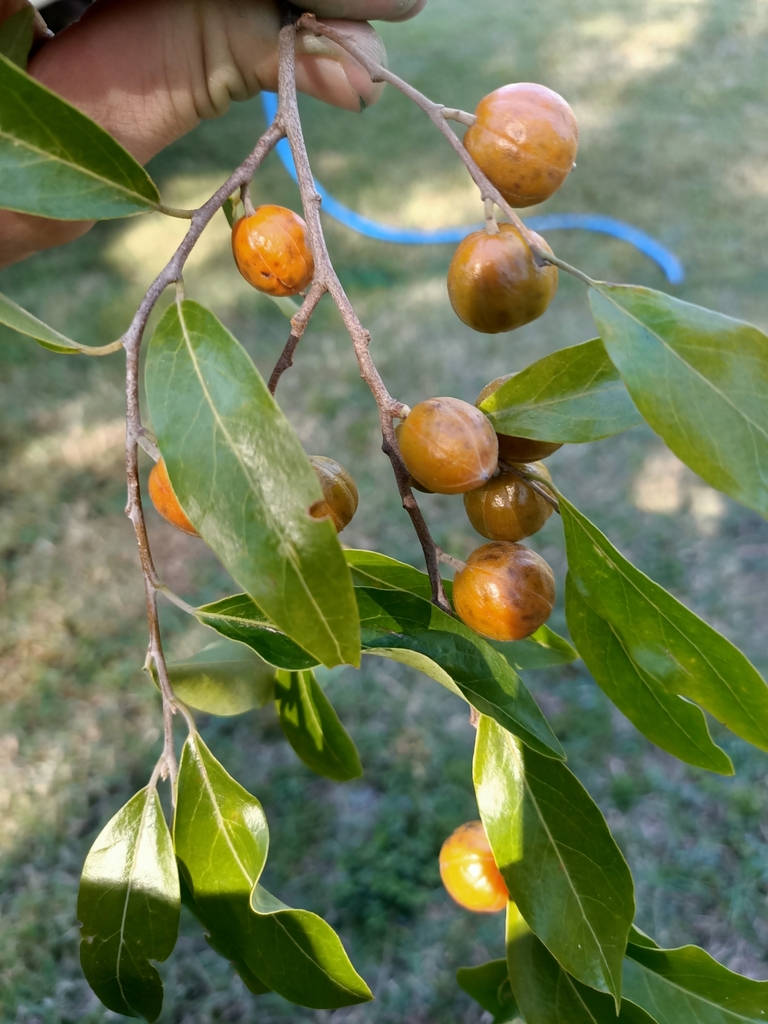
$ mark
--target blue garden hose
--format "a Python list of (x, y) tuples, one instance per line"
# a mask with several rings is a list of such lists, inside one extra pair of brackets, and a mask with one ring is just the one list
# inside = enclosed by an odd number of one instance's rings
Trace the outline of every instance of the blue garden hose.
[[(685, 277), (685, 270), (677, 256), (655, 239), (633, 225), (603, 215), (575, 213), (571, 214), (553, 214), (531, 217), (525, 223), (536, 232), (575, 228), (605, 234), (629, 243), (660, 266), (670, 284), (675, 285), (682, 283)], [(431, 231), (398, 227), (379, 223), (352, 210), (336, 200), (315, 180), (315, 186), (322, 199), (322, 209), (329, 216), (362, 235), (376, 240), (411, 245), (457, 244), (468, 234), (481, 228), (483, 224), (454, 226)], [(293, 159), (288, 141), (284, 138), (276, 146), (281, 161), (293, 179), (297, 178)], [(262, 92), (262, 104), (268, 123), (273, 121), (277, 112), (277, 97), (275, 93)]]

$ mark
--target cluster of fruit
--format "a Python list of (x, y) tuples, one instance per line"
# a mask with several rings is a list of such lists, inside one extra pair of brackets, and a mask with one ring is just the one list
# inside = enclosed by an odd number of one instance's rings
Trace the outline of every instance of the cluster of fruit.
[[(502, 376), (485, 387), (474, 406), (453, 397), (432, 398), (416, 405), (396, 430), (400, 451), (414, 487), (429, 493), (463, 494), (467, 514), (474, 528), (491, 542), (476, 549), (455, 576), (453, 594), (456, 613), (469, 627), (486, 638), (504, 642), (524, 639), (547, 620), (555, 602), (553, 571), (541, 557), (518, 542), (540, 530), (553, 511), (550, 503), (518, 473), (533, 471), (538, 478), (551, 479), (539, 461), (560, 447), (553, 443), (498, 434), (477, 406), (508, 379)], [(563, 182), (574, 165), (579, 131), (571, 108), (561, 97), (544, 86), (522, 83), (503, 87), (481, 100), (464, 142), (470, 154), (512, 207), (526, 207), (547, 199)], [(459, 317), (476, 330), (490, 333), (515, 329), (543, 314), (557, 289), (557, 267), (540, 262), (517, 227), (490, 217), (484, 230), (470, 234), (458, 247), (448, 272), (448, 295)], [(240, 273), (255, 288), (274, 297), (298, 295), (312, 283), (315, 266), (304, 220), (290, 209), (265, 204), (235, 222), (232, 233), (233, 254)], [(314, 518), (330, 518), (339, 533), (350, 522), (358, 506), (358, 492), (351, 475), (331, 458), (311, 457), (324, 497), (309, 509)], [(196, 532), (175, 498), (162, 460), (155, 466), (150, 479), (150, 495), (160, 514), (188, 533)], [(550, 251), (543, 239), (533, 236), (543, 250)]]

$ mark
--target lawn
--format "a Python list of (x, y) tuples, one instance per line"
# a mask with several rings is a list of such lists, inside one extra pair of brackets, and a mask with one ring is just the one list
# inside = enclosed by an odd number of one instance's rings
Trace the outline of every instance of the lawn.
[[(79, 872), (87, 850), (107, 818), (145, 782), (160, 749), (159, 698), (142, 669), (146, 638), (141, 580), (132, 532), (123, 512), (121, 356), (98, 360), (59, 357), (4, 331), (0, 348), (0, 1020), (28, 1024), (112, 1020), (81, 979), (75, 906)], [(671, 246), (685, 263), (688, 279), (674, 294), (768, 327), (768, 6), (760, 0), (433, 0), (419, 20), (383, 29), (392, 68), (447, 105), (471, 109), (482, 95), (508, 80), (538, 80), (564, 93), (583, 128), (578, 168), (546, 210), (598, 212), (633, 222)], [(162, 1022), (475, 1024), (482, 1015), (455, 987), (455, 968), (502, 954), (502, 920), (472, 916), (453, 905), (440, 886), (436, 854), (447, 833), (476, 814), (470, 772), (473, 735), (463, 705), (429, 678), (372, 658), (363, 668), (320, 674), (362, 756), (364, 778), (345, 786), (318, 779), (294, 759), (271, 711), (202, 721), (202, 733), (219, 758), (263, 802), (273, 834), (265, 884), (285, 902), (319, 911), (339, 930), (376, 995), (375, 1004), (333, 1014), (301, 1010), (271, 995), (255, 1001), (186, 915), (176, 952), (161, 969), (167, 985)], [(677, 763), (639, 736), (578, 664), (525, 677), (566, 747), (571, 765), (599, 802), (633, 869), (638, 889), (638, 923), (666, 946), (694, 940), (737, 971), (768, 979), (768, 758), (714, 726), (712, 730), (738, 766), (735, 779), (723, 779)], [(548, 461), (557, 485), (640, 567), (738, 644), (764, 673), (768, 670), (768, 523), (702, 484), (645, 427), (611, 440), (561, 449)], [(405, 247), (369, 242), (328, 220), (328, 239), (337, 269), (373, 338), (373, 353), (392, 393), (409, 405), (435, 394), (472, 400), (487, 380), (595, 335), (582, 286), (567, 278), (544, 319), (512, 335), (475, 335), (452, 315), (444, 285), (451, 247)], [(387, 222), (431, 227), (480, 220), (483, 212), (465, 173), (420, 112), (392, 90), (361, 117), (303, 102), (310, 153), (319, 180), (347, 205)], [(421, 564), (419, 551), (379, 446), (376, 413), (336, 314), (324, 303), (277, 395), (310, 454), (332, 455), (351, 470), (360, 487), (361, 509), (343, 540)], [(46, 253), (0, 274), (0, 289), (79, 341), (102, 343), (119, 336), (152, 276), (168, 258), (182, 226), (150, 217), (101, 226), (67, 249)], [(286, 338), (286, 319), (236, 275), (223, 214), (207, 230), (186, 274), (187, 294), (214, 309), (268, 374)], [(205, 198), (250, 148), (264, 121), (256, 100), (201, 128), (154, 161), (151, 170), (169, 202), (186, 205)], [(161, 576), (195, 604), (232, 592), (232, 583), (202, 543), (177, 532), (148, 512)], [(598, 277), (665, 288), (660, 270), (624, 243), (579, 232), (552, 232), (547, 238), (561, 257)], [(439, 544), (459, 558), (478, 543), (458, 499), (426, 495), (422, 504)], [(170, 656), (192, 654), (208, 641), (207, 631), (167, 606), (162, 617)], [(297, 206), (297, 191), (274, 156), (255, 180), (255, 199)], [(562, 594), (565, 567), (561, 526), (554, 516), (531, 544), (553, 565)], [(561, 598), (551, 624), (565, 630)]]

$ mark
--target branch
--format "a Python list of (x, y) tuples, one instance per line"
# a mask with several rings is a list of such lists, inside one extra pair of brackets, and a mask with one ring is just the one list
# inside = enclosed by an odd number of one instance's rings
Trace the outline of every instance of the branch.
[(157, 594), (161, 587), (154, 564), (148, 539), (140, 489), (138, 459), (139, 444), (153, 457), (159, 455), (156, 446), (147, 438), (141, 419), (139, 396), (139, 368), (141, 343), (149, 316), (165, 288), (181, 279), (184, 266), (203, 230), (233, 192), (249, 182), (257, 168), (284, 134), (278, 125), (273, 125), (265, 132), (249, 156), (203, 206), (192, 212), (190, 228), (179, 246), (165, 267), (150, 286), (122, 340), (126, 353), (126, 468), (128, 497), (126, 513), (134, 526), (143, 574), (149, 629), (148, 656), (156, 666), (163, 704), (164, 739), (163, 760), (165, 773), (171, 777), (174, 803), (178, 768), (173, 739), (173, 720), (176, 704), (163, 651), (158, 614)]
[(406, 407), (390, 395), (370, 354), (370, 335), (358, 318), (334, 270), (325, 241), (320, 218), (321, 199), (316, 190), (304, 140), (298, 107), (295, 72), (295, 33), (304, 20), (305, 16), (295, 24), (287, 24), (280, 30), (279, 47), (279, 103), (276, 123), (282, 126), (289, 141), (296, 168), (299, 187), (315, 265), (315, 284), (330, 293), (350, 335), (362, 378), (369, 386), (378, 407), (383, 440), (382, 449), (390, 459), (404, 508), (408, 512), (422, 547), (432, 587), (432, 600), (450, 613), (440, 574), (436, 547), (410, 486), (408, 472), (401, 458), (392, 420), (406, 415)]
[(285, 371), (293, 365), (293, 355), (320, 300), (327, 290), (323, 284), (315, 279), (301, 307), (291, 319), (291, 333), (269, 379), (268, 386), (270, 393), (274, 396), (278, 382)]
[(298, 27), (331, 40), (347, 51), (369, 74), (373, 82), (386, 82), (399, 90), (423, 110), (459, 156), (480, 191), (482, 200), (492, 200), (507, 216), (527, 245), (539, 264), (549, 263), (557, 266), (589, 285), (595, 283), (580, 271), (566, 263), (538, 245), (533, 238), (531, 232), (499, 191), (477, 165), (450, 125), (448, 119), (459, 121), (465, 124), (472, 124), (475, 120), (473, 116), (435, 102), (370, 57), (347, 33), (319, 21), (313, 14), (305, 13), (298, 22)]

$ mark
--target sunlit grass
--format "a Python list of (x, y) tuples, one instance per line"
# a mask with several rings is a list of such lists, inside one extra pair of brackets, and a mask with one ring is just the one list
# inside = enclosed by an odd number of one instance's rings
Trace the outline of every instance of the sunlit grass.
[[(145, 782), (159, 748), (157, 695), (142, 671), (146, 638), (135, 544), (123, 510), (121, 355), (98, 361), (61, 358), (3, 332), (0, 348), (0, 1019), (28, 1024), (111, 1020), (90, 995), (77, 966), (76, 888), (83, 856), (108, 816)], [(392, 66), (444, 103), (471, 109), (483, 94), (506, 80), (540, 80), (564, 93), (580, 115), (583, 132), (577, 170), (546, 209), (589, 210), (630, 220), (670, 244), (685, 262), (689, 279), (678, 295), (767, 325), (768, 115), (767, 12), (760, 0), (524, 0), (518, 2), (433, 0), (423, 18), (384, 30)], [(204, 723), (206, 738), (230, 771), (262, 799), (274, 834), (267, 883), (285, 901), (319, 910), (343, 933), (378, 1002), (337, 1016), (347, 1022), (468, 1024), (481, 1020), (452, 982), (455, 967), (501, 954), (501, 924), (456, 910), (439, 887), (436, 856), (443, 837), (475, 814), (470, 777), (472, 733), (463, 708), (437, 685), (384, 660), (369, 659), (364, 675), (344, 670), (322, 678), (360, 749), (366, 776), (346, 787), (318, 781), (296, 763), (270, 712)], [(732, 967), (766, 977), (765, 756), (718, 732), (738, 767), (735, 780), (708, 777), (657, 752), (608, 704), (581, 666), (527, 678), (569, 752), (570, 764), (595, 794), (630, 859), (638, 885), (640, 923), (664, 942), (699, 941)], [(767, 523), (702, 485), (643, 427), (614, 440), (560, 451), (549, 461), (557, 483), (643, 569), (737, 642), (766, 671)], [(466, 329), (450, 311), (444, 285), (450, 249), (380, 246), (327, 222), (331, 253), (373, 337), (372, 350), (393, 394), (410, 404), (430, 395), (452, 394), (471, 401), (487, 380), (595, 334), (581, 286), (565, 279), (548, 316), (513, 335), (480, 336)], [(480, 220), (480, 208), (461, 168), (420, 112), (392, 93), (360, 118), (303, 103), (317, 175), (338, 198), (373, 217), (427, 227)], [(336, 314), (324, 303), (277, 394), (309, 452), (336, 457), (354, 473), (362, 505), (344, 540), (419, 562), (419, 552), (382, 455), (373, 407)], [(180, 222), (148, 217), (100, 227), (84, 240), (3, 272), (0, 288), (74, 338), (91, 343), (110, 341), (124, 329), (142, 293), (185, 229)], [(166, 974), (168, 995), (162, 1021), (325, 1022), (330, 1018), (271, 999), (253, 1001), (189, 919)], [(187, 293), (221, 315), (267, 374), (287, 337), (283, 315), (246, 286), (233, 267), (224, 217), (209, 226), (186, 274)], [(258, 102), (237, 107), (157, 159), (152, 169), (169, 202), (200, 203), (247, 151), (262, 122)], [(233, 586), (201, 543), (176, 532), (148, 512), (161, 576), (190, 600), (211, 600)], [(628, 246), (596, 236), (553, 232), (548, 239), (562, 256), (599, 277), (665, 287), (660, 271)], [(428, 495), (422, 502), (439, 543), (461, 558), (478, 542), (457, 500)], [(255, 182), (255, 198), (296, 206), (296, 189), (273, 156)], [(164, 613), (169, 653), (187, 657), (205, 634), (167, 608)], [(565, 569), (561, 529), (554, 517), (533, 543), (554, 566), (561, 592)], [(552, 624), (565, 628), (559, 605)]]

